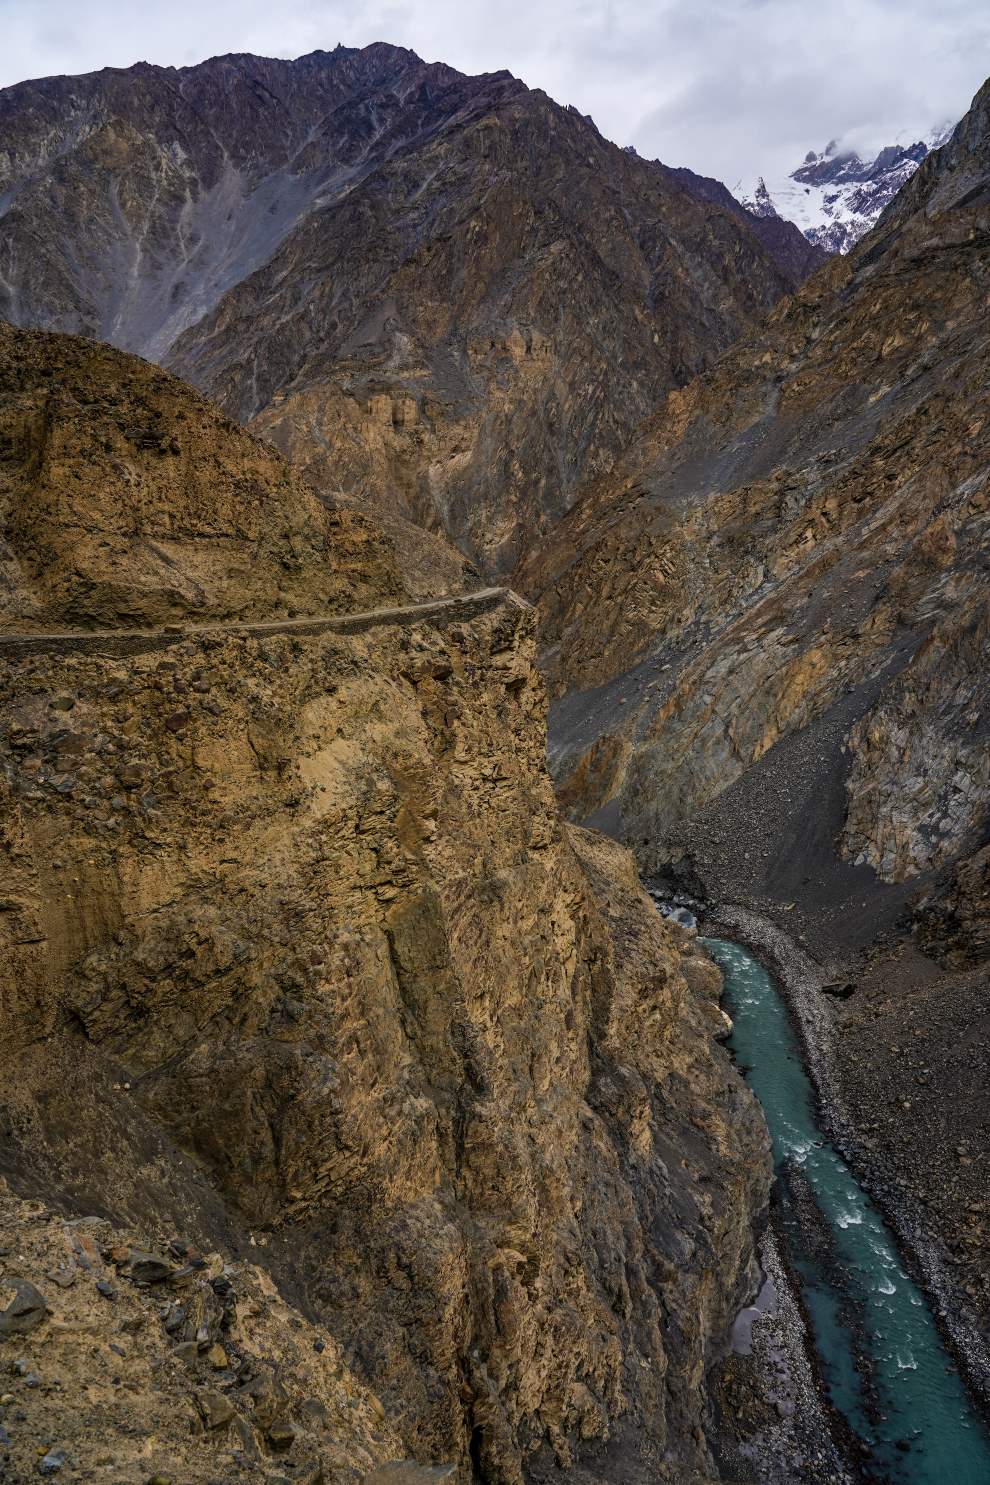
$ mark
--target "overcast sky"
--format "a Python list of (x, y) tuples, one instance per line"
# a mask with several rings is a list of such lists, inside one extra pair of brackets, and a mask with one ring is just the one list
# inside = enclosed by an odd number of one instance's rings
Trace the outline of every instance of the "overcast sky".
[(290, 57), (313, 49), (388, 40), (470, 72), (505, 69), (594, 117), (602, 132), (622, 145), (633, 143), (642, 154), (720, 177), (730, 185), (755, 174), (785, 172), (836, 135), (864, 149), (923, 135), (931, 125), (960, 116), (990, 69), (990, 0), (541, 0), (218, 0), (172, 0), (149, 4), (118, 0), (0, 0), (0, 85), (52, 73), (79, 72), (142, 60), (179, 66), (232, 50)]

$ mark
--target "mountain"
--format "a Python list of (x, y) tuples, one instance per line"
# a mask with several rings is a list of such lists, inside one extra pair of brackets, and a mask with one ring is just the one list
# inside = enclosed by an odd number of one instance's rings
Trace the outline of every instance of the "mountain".
[(890, 145), (866, 160), (832, 140), (822, 153), (809, 152), (800, 166), (784, 178), (769, 181), (760, 176), (752, 187), (737, 187), (737, 193), (748, 212), (765, 220), (784, 219), (797, 225), (809, 241), (829, 253), (846, 253), (874, 226), (884, 209), (931, 151), (941, 147), (952, 133), (952, 126), (941, 125), (926, 138), (907, 146)]
[(555, 523), (587, 476), (606, 470), (660, 396), (689, 380), (801, 279), (809, 266), (731, 201), (711, 199), (604, 140), (590, 120), (502, 72), (471, 78), (400, 48), (380, 44), (284, 61), (231, 55), (179, 70), (148, 65), (24, 83), (0, 92), (0, 314), (16, 324), (94, 336), (169, 366), (292, 456), (320, 490), (337, 490), (446, 536), (487, 572), (505, 571)]
[(4, 1344), (3, 1473), (11, 1478), (257, 1480), (388, 1485), (577, 1478), (589, 1484), (713, 1478), (706, 1377), (754, 1284), (753, 1229), (767, 1198), (770, 1171), (764, 1121), (723, 1049), (718, 975), (695, 937), (664, 921), (640, 886), (630, 855), (603, 837), (564, 826), (545, 765), (546, 709), (531, 608), (505, 589), (413, 605), (368, 519), (322, 506), (278, 457), (161, 369), (85, 339), (0, 327), (0, 501), (5, 539), (0, 627), (0, 971), (4, 1040), (0, 1071), (0, 1344)]
[(731, 212), (746, 223), (760, 239), (779, 265), (791, 276), (795, 285), (800, 284), (827, 261), (830, 251), (810, 239), (793, 223), (772, 210), (751, 203), (741, 204), (722, 182), (714, 178), (701, 176), (684, 167), (671, 169), (655, 162), (670, 180), (675, 181), (698, 200), (707, 201), (723, 210)]
[[(573, 817), (603, 821), (635, 847), (643, 868), (703, 886), (716, 901), (759, 903), (855, 987), (837, 1039), (848, 1101), (861, 1111), (863, 1146), (887, 1138), (905, 1190), (924, 1194), (932, 1229), (952, 1235), (970, 1298), (990, 1317), (980, 1167), (969, 1158), (947, 1169), (939, 1155), (948, 1136), (941, 1105), (918, 1088), (950, 1086), (958, 1147), (981, 1137), (984, 1089), (976, 1047), (985, 1019), (990, 803), (988, 648), (990, 641), (990, 422), (986, 401), (988, 253), (990, 242), (990, 85), (984, 87), (946, 145), (927, 156), (849, 256), (836, 258), (690, 387), (674, 392), (614, 471), (585, 490), (544, 547), (521, 564), (516, 583), (540, 604), (545, 661), (558, 702), (550, 731), (554, 772)], [(892, 1064), (908, 1027), (915, 1052)]]

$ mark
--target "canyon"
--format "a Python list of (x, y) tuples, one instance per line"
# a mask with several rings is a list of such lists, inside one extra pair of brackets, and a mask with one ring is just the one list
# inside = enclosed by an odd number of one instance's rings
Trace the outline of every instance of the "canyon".
[[(985, 1023), (987, 860), (988, 427), (985, 397), (990, 98), (985, 87), (947, 145), (925, 160), (867, 237), (847, 257), (833, 260), (703, 377), (669, 399), (611, 476), (588, 487), (545, 548), (522, 565), (517, 583), (540, 603), (545, 663), (556, 698), (550, 745), (561, 797), (574, 817), (602, 823), (633, 845), (644, 871), (771, 912), (856, 991), (836, 1012), (848, 1097), (859, 1111), (865, 1147), (885, 1146), (904, 1186), (928, 1206), (928, 1226), (950, 1240), (962, 1307), (975, 1303), (983, 1326), (988, 1315), (983, 1076), (977, 1050)], [(934, 1090), (952, 1087), (951, 1110)]]
[[(990, 920), (988, 249), (990, 245), (990, 84), (941, 147), (912, 160), (867, 234), (832, 257), (779, 216), (746, 210), (718, 181), (616, 148), (589, 119), (501, 71), (475, 78), (379, 43), (283, 61), (243, 55), (26, 82), (0, 92), (0, 1003), (0, 1370), (0, 1478), (195, 1485), (250, 1479), (311, 1485), (778, 1483), (795, 1441), (792, 1400), (729, 1340), (772, 1268), (806, 1388), (797, 1479), (874, 1480), (820, 1376), (793, 1266), (774, 1256), (782, 1209), (764, 1114), (731, 1056), (720, 969), (696, 929), (737, 938), (777, 974), (819, 1123), (922, 1293), (976, 1411), (990, 1394), (990, 1266), (985, 1067)], [(760, 963), (722, 942), (715, 955), (763, 984)]]

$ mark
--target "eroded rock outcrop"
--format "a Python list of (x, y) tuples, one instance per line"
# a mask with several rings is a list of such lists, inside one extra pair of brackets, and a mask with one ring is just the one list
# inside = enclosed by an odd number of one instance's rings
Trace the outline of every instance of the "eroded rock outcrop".
[(990, 845), (956, 863), (947, 879), (937, 883), (935, 889), (921, 895), (913, 905), (917, 940), (926, 953), (949, 966), (956, 968), (982, 964), (990, 958)]
[[(250, 446), (251, 510), (262, 512), (254, 609), (231, 620), (223, 544), (194, 625), (140, 626), (127, 595), (114, 628), (108, 592), (85, 632), (64, 633), (81, 580), (68, 581), (57, 633), (9, 622), (0, 637), (3, 793), (3, 1167), (19, 1192), (127, 1227), (155, 1253), (171, 1238), (263, 1268), (300, 1318), (299, 1351), (315, 1325), (358, 1388), (353, 1429), (338, 1438), (298, 1413), (310, 1395), (337, 1406), (290, 1357), (291, 1429), (272, 1438), (240, 1398), (241, 1374), (210, 1385), (198, 1468), (205, 1476), (218, 1448), (210, 1417), (244, 1413), (247, 1449), (319, 1461), (325, 1479), (349, 1480), (359, 1446), (376, 1462), (406, 1458), (507, 1485), (569, 1469), (576, 1480), (673, 1481), (712, 1473), (705, 1437), (705, 1374), (752, 1279), (751, 1225), (767, 1197), (768, 1161), (762, 1120), (719, 1045), (718, 977), (692, 937), (662, 921), (640, 888), (630, 856), (609, 841), (563, 826), (545, 767), (545, 690), (534, 664), (534, 611), (510, 594), (325, 620), (260, 617), (284, 519), (278, 501), (302, 498), (277, 459)], [(172, 484), (131, 454), (112, 549), (124, 566), (172, 510)], [(56, 403), (42, 446), (100, 431), (107, 409), (96, 402), (63, 416)], [(329, 593), (341, 593), (333, 543), (312, 527)], [(75, 342), (68, 349), (106, 374), (133, 364)], [(182, 388), (144, 366), (132, 373), (177, 402)], [(186, 1395), (169, 1352), (163, 1412)], [(158, 1333), (135, 1344), (142, 1368), (165, 1355)], [(362, 1426), (377, 1397), (388, 1423), (369, 1441)], [(41, 1288), (35, 1263), (4, 1272)], [(97, 516), (103, 487), (83, 477)]]
[(887, 689), (875, 707), (849, 733), (851, 764), (846, 786), (849, 803), (840, 847), (848, 858), (869, 864), (885, 880), (903, 881), (958, 859), (960, 852), (981, 838), (986, 825), (990, 795), (990, 677), (986, 663), (990, 650), (990, 605), (984, 582), (940, 623), (915, 654), (909, 667)]
[(323, 505), (283, 462), (168, 373), (111, 349), (67, 337), (24, 332), (0, 323), (0, 622), (5, 628), (114, 627), (191, 620), (272, 617), (363, 608), (406, 597), (388, 544), (359, 511)]

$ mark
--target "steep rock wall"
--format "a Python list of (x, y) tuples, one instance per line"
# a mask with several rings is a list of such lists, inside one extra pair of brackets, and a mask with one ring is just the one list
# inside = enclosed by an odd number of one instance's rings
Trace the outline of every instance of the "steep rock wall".
[[(752, 1227), (766, 1201), (770, 1168), (762, 1118), (720, 1046), (719, 977), (692, 937), (664, 923), (640, 887), (630, 856), (609, 841), (564, 827), (545, 765), (545, 688), (536, 667), (534, 610), (503, 589), (439, 603), (340, 611), (397, 580), (366, 522), (345, 542), (283, 465), (163, 373), (84, 342), (5, 332), (0, 369), (18, 411), (5, 452), (12, 603), (0, 628), (0, 1000), (5, 1049), (0, 1072), (0, 1166), (17, 1191), (72, 1216), (91, 1213), (160, 1246), (173, 1239), (266, 1271), (291, 1329), (316, 1325), (342, 1370), (307, 1376), (298, 1347), (286, 1347), (288, 1431), (275, 1436), (237, 1367), (212, 1366), (210, 1325), (147, 1336), (133, 1362), (140, 1392), (153, 1361), (169, 1385), (150, 1406), (167, 1438), (190, 1395), (203, 1429), (189, 1473), (206, 1479), (232, 1436), (270, 1472), (285, 1449), (298, 1479), (350, 1481), (361, 1467), (410, 1459), (502, 1485), (552, 1477), (563, 1467), (579, 1482), (710, 1478), (704, 1378), (752, 1281)], [(49, 1286), (37, 1344), (108, 1299), (91, 1275), (63, 1303)], [(164, 591), (143, 563), (171, 530), (173, 570), (197, 575), (199, 602)], [(298, 516), (300, 616), (280, 612), (285, 530)], [(94, 1465), (86, 1377), (73, 1368), (79, 1467)], [(45, 1245), (25, 1212), (25, 1252), (3, 1276), (34, 1284)], [(99, 1259), (144, 1282), (117, 1240), (108, 1231)], [(229, 539), (251, 545), (243, 592), (227, 557)], [(33, 561), (43, 528), (55, 565)], [(332, 1425), (353, 1397), (353, 1429)], [(186, 483), (169, 461), (189, 457)], [(367, 1418), (388, 1420), (369, 1441)]]
[(987, 816), (985, 653), (990, 451), (985, 402), (988, 137), (985, 88), (949, 143), (926, 160), (870, 236), (845, 260), (828, 265), (706, 376), (672, 395), (616, 473), (589, 489), (544, 548), (521, 565), (518, 584), (540, 600), (547, 670), (562, 701), (553, 765), (576, 818), (617, 797), (628, 837), (662, 860), (665, 839), (768, 759), (780, 742), (820, 723), (842, 735), (827, 768), (846, 795), (839, 854), (895, 883), (934, 869), (980, 844)]
[(27, 654), (4, 673), (6, 1016), (11, 1033), (4, 1110), (23, 1167), (132, 1221), (189, 1221), (177, 1191), (139, 1159), (136, 1126), (184, 1153), (243, 1225), (290, 1236), (299, 1283), (383, 1403), (416, 1458), (475, 1460), (487, 1480), (516, 1482), (546, 1455), (566, 1465), (609, 1440), (634, 1479), (644, 1457), (704, 1465), (701, 1393), (705, 1368), (749, 1280), (750, 1222), (767, 1192), (762, 1122), (711, 1038), (719, 1028), (717, 977), (651, 908), (624, 853), (600, 839), (565, 834), (543, 765), (543, 691), (532, 664), (532, 612), (510, 600), (468, 625), (369, 628), (363, 635), (186, 636), (122, 660), (97, 654)]

